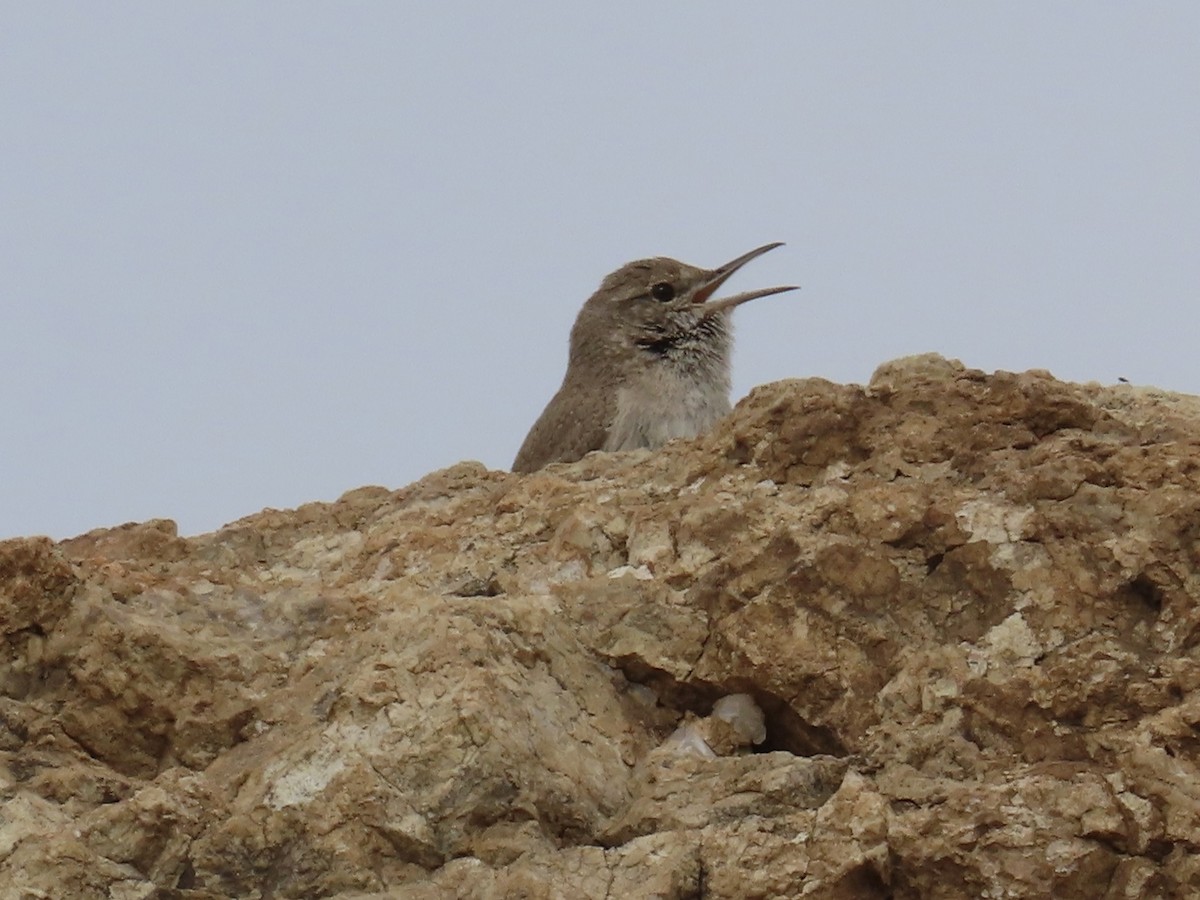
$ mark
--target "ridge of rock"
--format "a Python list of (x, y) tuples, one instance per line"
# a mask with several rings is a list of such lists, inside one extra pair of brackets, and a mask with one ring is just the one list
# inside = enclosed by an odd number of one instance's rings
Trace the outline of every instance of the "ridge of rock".
[(808, 378), (758, 387), (708, 436), (651, 453), (599, 454), (523, 477), (462, 462), (397, 491), (371, 487), (290, 511), (263, 511), (208, 534), (184, 539), (167, 519), (99, 530), (57, 544), (41, 537), (0, 542), (0, 896), (96, 898), (745, 898), (1200, 897), (1200, 399), (1153, 389), (1060, 383), (1045, 372), (986, 374), (930, 354), (882, 365), (866, 388)]

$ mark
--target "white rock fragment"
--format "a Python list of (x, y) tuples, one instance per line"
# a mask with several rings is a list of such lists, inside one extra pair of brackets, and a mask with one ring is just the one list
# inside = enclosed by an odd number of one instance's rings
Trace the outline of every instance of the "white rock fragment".
[(701, 719), (690, 713), (663, 744), (661, 748), (678, 755), (690, 755), (705, 759), (744, 754), (751, 744), (761, 744), (766, 738), (765, 715), (749, 694), (735, 694), (724, 697), (717, 701), (710, 716)]
[(1032, 666), (1035, 660), (1044, 653), (1044, 649), (1025, 619), (1018, 613), (1014, 613), (994, 626), (983, 636), (982, 643), (992, 658), (1010, 665), (1026, 667)]
[(1032, 513), (1032, 508), (1021, 509), (998, 503), (988, 499), (982, 498), (965, 502), (955, 514), (958, 525), (974, 539), (985, 541), (992, 544), (1001, 544), (1020, 540)]
[(743, 737), (750, 743), (756, 745), (762, 743), (766, 737), (765, 715), (749, 694), (742, 693), (724, 696), (716, 702), (711, 715), (728, 723)]
[(647, 566), (643, 565), (635, 567), (628, 565), (622, 565), (611, 570), (607, 573), (607, 577), (615, 579), (630, 575), (639, 580), (653, 580), (653, 574)]
[(663, 747), (680, 755), (691, 755), (706, 759), (717, 758), (716, 754), (701, 735), (699, 728), (700, 723), (694, 719), (679, 726), (664, 742)]

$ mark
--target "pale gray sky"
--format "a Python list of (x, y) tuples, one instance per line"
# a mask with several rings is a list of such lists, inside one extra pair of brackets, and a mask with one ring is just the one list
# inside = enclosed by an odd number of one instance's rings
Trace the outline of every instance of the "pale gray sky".
[(170, 516), (186, 534), (206, 531), (265, 506), (289, 507), (371, 483), (397, 487), (464, 458), (504, 468), (562, 376), (573, 315), (605, 274), (631, 258), (663, 254), (710, 267), (769, 240), (789, 243), (740, 272), (730, 291), (793, 282), (804, 288), (739, 309), (734, 393), (790, 375), (863, 382), (882, 360), (934, 350), (984, 369), (1047, 368), (1066, 380), (1135, 381), (1200, 394), (1200, 2), (460, 3), (0, 2), (0, 272), (3, 426), (0, 438), (0, 537), (47, 532), (55, 538), (125, 521)]

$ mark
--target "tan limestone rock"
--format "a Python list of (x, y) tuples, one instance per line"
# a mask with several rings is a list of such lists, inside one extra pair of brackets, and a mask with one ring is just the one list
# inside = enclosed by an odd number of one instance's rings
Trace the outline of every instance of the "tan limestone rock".
[(886, 363), (865, 387), (808, 379), (758, 387), (708, 436), (651, 453), (599, 454), (522, 477), (463, 462), (398, 491), (362, 487), (331, 503), (251, 515), (215, 533), (182, 539), (168, 520), (100, 530), (57, 544), (37, 538), (0, 542), (0, 896), (98, 898), (735, 898), (1200, 897), (1200, 400), (1142, 387), (1063, 384), (1044, 372), (986, 374), (932, 355)]

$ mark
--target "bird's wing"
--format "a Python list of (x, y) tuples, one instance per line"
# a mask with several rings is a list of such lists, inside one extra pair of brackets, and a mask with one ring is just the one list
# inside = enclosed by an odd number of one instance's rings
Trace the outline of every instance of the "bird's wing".
[(512, 465), (512, 472), (524, 473), (533, 472), (552, 462), (568, 462), (580, 459), (588, 452), (602, 448), (613, 420), (615, 401), (598, 391), (568, 390), (565, 384), (551, 400), (526, 437)]

